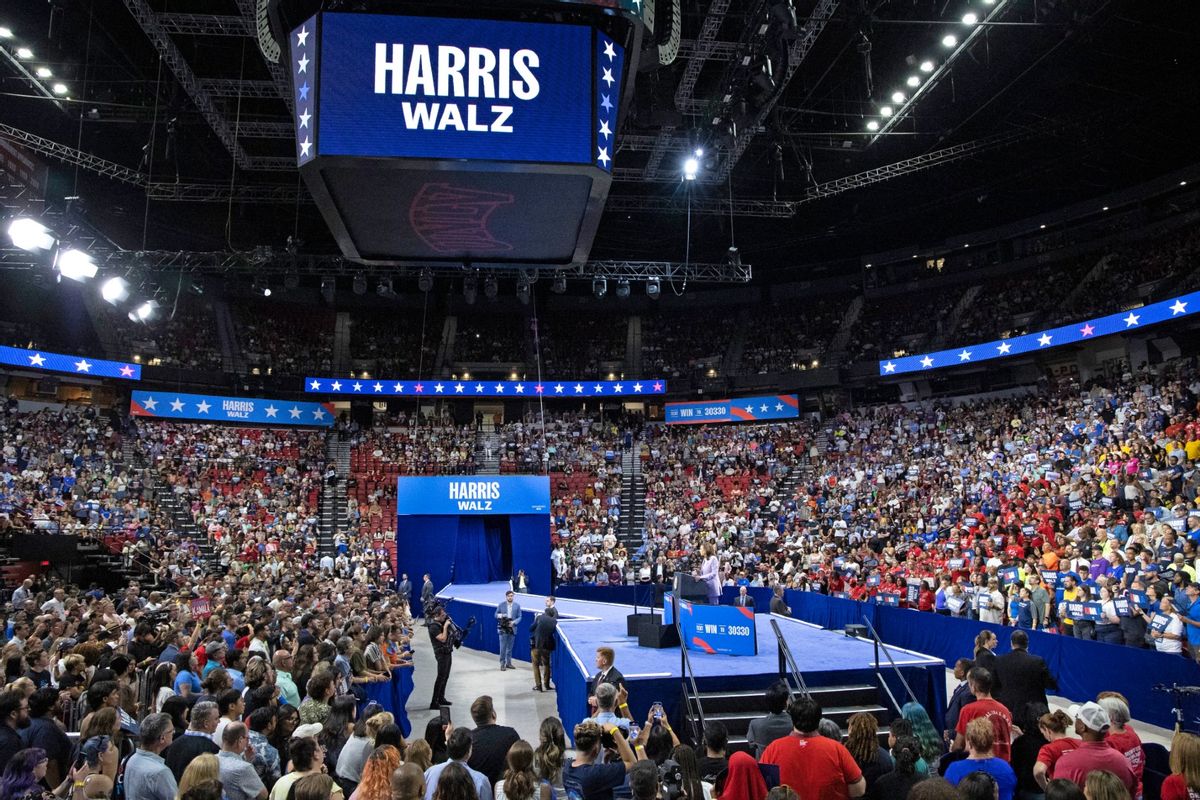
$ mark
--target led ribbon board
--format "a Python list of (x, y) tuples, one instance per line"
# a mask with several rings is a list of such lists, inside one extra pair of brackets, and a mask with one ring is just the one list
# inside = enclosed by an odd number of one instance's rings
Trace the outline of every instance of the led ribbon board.
[(480, 263), (569, 263), (577, 255), (581, 237), (589, 249), (593, 226), (581, 224), (586, 213), (600, 213), (610, 177), (625, 65), (623, 47), (605, 32), (581, 25), (323, 12), (290, 34), (298, 165), (346, 256), (371, 260), (439, 259)]
[(665, 420), (667, 424), (692, 424), (769, 421), (798, 418), (799, 414), (798, 395), (776, 395), (693, 402), (667, 403), (665, 407)]
[(141, 380), (141, 365), (41, 351), (0, 346), (0, 364), (83, 376), (112, 378), (136, 381)]
[(884, 377), (1007, 358), (1067, 345), (1076, 345), (1105, 336), (1130, 332), (1156, 324), (1191, 315), (1200, 309), (1200, 292), (1195, 292), (1131, 310), (1011, 338), (967, 345), (957, 348), (878, 361), (879, 374)]
[(494, 381), (353, 379), (322, 377), (307, 377), (304, 390), (308, 393), (386, 397), (396, 396), (413, 397), (505, 398), (634, 397), (646, 395), (660, 395), (666, 392), (666, 381), (662, 379), (603, 381), (560, 380), (556, 381)]
[(336, 415), (332, 406), (322, 403), (176, 393), (168, 391), (139, 391), (132, 392), (130, 411), (132, 415), (140, 417), (221, 423), (250, 423), (273, 427), (286, 426), (329, 427), (333, 425)]

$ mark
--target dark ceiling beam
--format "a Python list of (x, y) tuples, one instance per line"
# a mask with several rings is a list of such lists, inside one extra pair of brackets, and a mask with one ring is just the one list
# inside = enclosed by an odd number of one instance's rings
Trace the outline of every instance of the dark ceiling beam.
[(279, 94), (277, 88), (272, 81), (225, 78), (205, 78), (198, 81), (199, 87), (211, 97), (218, 98), (234, 98), (279, 99)]
[(253, 28), (243, 17), (231, 15), (170, 13), (161, 13), (157, 15), (158, 24), (166, 33), (174, 35), (247, 37), (253, 35)]

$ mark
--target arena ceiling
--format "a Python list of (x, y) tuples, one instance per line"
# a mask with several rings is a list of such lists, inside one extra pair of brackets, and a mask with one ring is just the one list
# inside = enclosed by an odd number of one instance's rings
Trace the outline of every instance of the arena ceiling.
[[(682, 38), (675, 62), (654, 68), (655, 53), (644, 53), (634, 100), (620, 135), (614, 185), (593, 258), (719, 261), (731, 239), (728, 199), (734, 199), (733, 236), (759, 277), (799, 277), (818, 262), (847, 262), (860, 253), (930, 241), (1020, 218), (1127, 186), (1196, 161), (1189, 133), (1198, 98), (1195, 53), (1200, 52), (1200, 5), (1180, 0), (795, 0), (796, 28), (788, 35), (787, 3), (779, 0), (681, 0)], [(84, 167), (57, 165), (51, 193), (72, 201), (122, 247), (191, 250), (281, 248), (296, 233), (309, 253), (334, 252), (333, 242), (296, 175), (282, 80), (264, 61), (254, 37), (254, 0), (52, 0), (6, 4), (0, 25), (14, 33), (0, 47), (28, 46), (31, 58), (0, 57), (0, 124), (83, 154)], [(681, 181), (682, 160), (698, 146), (706, 149), (699, 181)], [(403, 9), (412, 2), (329, 4)], [(764, 58), (772, 60), (772, 84), (759, 78)], [(19, 206), (22, 193), (9, 186), (5, 205)], [(138, 177), (154, 186), (149, 205)]]

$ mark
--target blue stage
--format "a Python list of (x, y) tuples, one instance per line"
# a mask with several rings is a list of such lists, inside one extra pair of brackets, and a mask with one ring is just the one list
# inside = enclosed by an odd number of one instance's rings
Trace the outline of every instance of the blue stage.
[[(681, 665), (679, 648), (655, 649), (639, 647), (634, 638), (626, 636), (626, 616), (634, 611), (631, 605), (559, 598), (556, 605), (559, 611), (559, 646), (552, 658), (552, 677), (558, 689), (558, 712), (568, 731), (586, 715), (587, 677), (595, 672), (594, 651), (603, 645), (614, 649), (617, 667), (629, 682), (630, 702), (635, 714), (644, 713), (651, 702), (662, 701), (671, 717), (679, 719)], [(776, 618), (807, 684), (814, 687), (876, 682), (874, 671), (875, 650), (872, 642), (844, 636), (798, 620), (758, 614), (758, 655), (732, 656), (689, 653), (700, 691), (764, 688), (779, 678), (778, 647), (767, 619)], [(503, 599), (508, 583), (450, 585), (440, 592), (452, 617), (461, 625), (472, 615), (479, 621), (464, 643), (470, 648), (499, 653), (499, 642), (494, 617), (495, 605)], [(941, 659), (890, 646), (891, 655), (919, 700), (939, 724), (946, 697), (944, 665)], [(521, 594), (516, 598), (523, 610), (514, 650), (516, 658), (529, 661), (529, 629), (535, 611), (544, 609), (544, 595)], [(884, 677), (897, 699), (903, 704), (906, 692), (882, 656)]]

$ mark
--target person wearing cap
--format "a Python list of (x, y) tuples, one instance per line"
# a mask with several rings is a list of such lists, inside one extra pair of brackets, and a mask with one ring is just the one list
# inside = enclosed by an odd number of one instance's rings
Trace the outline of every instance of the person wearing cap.
[(1105, 738), (1110, 726), (1109, 712), (1096, 702), (1089, 702), (1080, 706), (1075, 716), (1075, 730), (1082, 743), (1074, 750), (1063, 755), (1054, 767), (1054, 777), (1069, 780), (1084, 789), (1089, 772), (1100, 770), (1111, 772), (1124, 784), (1132, 797), (1137, 797), (1137, 780), (1124, 754), (1109, 745)]

